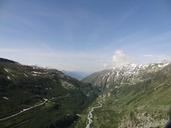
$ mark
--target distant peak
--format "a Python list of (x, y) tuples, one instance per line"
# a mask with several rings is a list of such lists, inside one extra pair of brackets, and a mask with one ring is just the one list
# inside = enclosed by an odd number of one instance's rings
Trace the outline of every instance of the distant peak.
[(129, 68), (133, 67), (137, 67), (138, 65), (139, 64), (130, 63), (129, 64), (119, 65), (115, 65), (114, 64), (113, 69), (119, 69), (126, 68), (131, 67)]
[(8, 59), (2, 58), (0, 58), (0, 62), (3, 63), (10, 63), (17, 64), (19, 63)]
[(137, 72), (142, 69), (145, 70), (143, 69), (152, 70), (158, 70), (165, 67), (170, 64), (170, 62), (162, 61), (164, 62), (156, 63), (142, 64), (138, 64), (132, 63), (118, 66), (114, 66), (113, 68), (114, 72), (115, 70), (118, 71), (124, 71), (127, 72), (125, 71), (133, 72)]

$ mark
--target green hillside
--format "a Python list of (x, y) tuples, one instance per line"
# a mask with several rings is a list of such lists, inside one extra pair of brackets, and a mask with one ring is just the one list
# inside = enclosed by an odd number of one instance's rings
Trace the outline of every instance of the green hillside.
[[(65, 75), (61, 72), (57, 70), (53, 69), (47, 69), (34, 66), (30, 66), (22, 65), (16, 62), (9, 60), (0, 58), (0, 128), (60, 128), (73, 127), (73, 124), (78, 118), (77, 114), (81, 113), (94, 99), (96, 96), (97, 89), (89, 84), (84, 84), (77, 80)], [(14, 115), (18, 113), (18, 115)]]
[[(6, 59), (0, 59), (0, 128), (81, 128), (85, 127), (90, 128), (90, 127), (99, 128), (164, 128), (169, 120), (169, 113), (171, 102), (171, 65), (161, 64), (153, 64), (146, 66), (132, 66), (116, 69), (106, 70), (92, 74), (86, 78), (81, 82), (71, 77), (67, 76), (63, 73), (54, 69), (47, 69), (35, 66), (28, 66)], [(89, 127), (90, 119), (88, 119), (88, 115), (92, 115), (92, 123)]]
[[(103, 99), (106, 99), (103, 103), (103, 107), (95, 110), (93, 114), (93, 122), (92, 124), (94, 128), (164, 128), (169, 120), (169, 115), (168, 115), (171, 104), (171, 64), (161, 69), (153, 71), (149, 73), (149, 69), (148, 68), (134, 77), (138, 79), (139, 77), (144, 78), (135, 82), (135, 79), (132, 79), (133, 76), (126, 80), (128, 82), (132, 84), (127, 83), (123, 84), (124, 79), (123, 77), (121, 82), (117, 80), (121, 78), (116, 79), (112, 79), (105, 83), (105, 76), (110, 71), (104, 71), (96, 73), (84, 79), (84, 82), (89, 82), (95, 84), (98, 86), (102, 86), (103, 94)], [(85, 125), (87, 121), (84, 116), (77, 125), (78, 128), (81, 128), (81, 124)], [(93, 106), (97, 104), (97, 102), (94, 102)], [(85, 112), (85, 116), (89, 110), (85, 111)], [(100, 79), (103, 75), (104, 79)], [(100, 84), (101, 85), (97, 85), (97, 83)], [(106, 86), (108, 84), (111, 86)], [(134, 80), (134, 82), (131, 81)]]

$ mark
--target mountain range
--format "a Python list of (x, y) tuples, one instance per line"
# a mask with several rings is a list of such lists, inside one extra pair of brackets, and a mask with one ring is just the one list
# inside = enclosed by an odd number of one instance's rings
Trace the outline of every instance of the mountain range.
[(168, 62), (162, 63), (140, 64), (142, 65), (132, 64), (128, 64), (120, 66), (116, 66), (111, 69), (108, 69), (94, 73), (80, 81), (72, 77), (74, 73), (64, 71), (62, 72), (55, 69), (50, 69), (34, 66), (23, 65), (17, 62), (8, 59), (0, 58), (0, 128), (85, 128), (142, 128), (164, 128), (169, 121), (169, 113), (171, 102), (171, 64)]
[(63, 73), (76, 79), (81, 80), (91, 74), (89, 73), (76, 71), (63, 71)]

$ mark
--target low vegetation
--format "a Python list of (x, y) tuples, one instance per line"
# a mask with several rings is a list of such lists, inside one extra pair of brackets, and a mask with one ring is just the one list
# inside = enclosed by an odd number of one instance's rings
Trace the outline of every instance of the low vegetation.
[[(46, 69), (34, 66), (28, 66), (22, 65), (16, 62), (4, 59), (0, 59), (0, 128), (54, 128), (63, 127), (61, 128), (69, 127), (73, 127), (73, 123), (79, 118), (77, 114), (81, 113), (96, 97), (98, 91), (96, 91), (97, 89), (93, 87), (89, 84), (85, 84), (79, 81), (68, 76), (57, 70), (50, 69)], [(25, 111), (18, 115), (8, 119), (3, 119), (20, 112), (29, 108), (37, 104), (40, 104), (46, 100), (48, 101), (43, 104), (30, 110)]]
[[(105, 100), (102, 108), (98, 109), (94, 112), (93, 121), (93, 127), (98, 128), (161, 128), (165, 127), (169, 120), (169, 116), (168, 113), (170, 109), (171, 101), (171, 65), (168, 65), (161, 70), (154, 72), (149, 73), (151, 74), (143, 74), (144, 80), (139, 81), (134, 84), (122, 84), (120, 87), (120, 84), (116, 82), (108, 87), (104, 84), (102, 83), (103, 87), (105, 87), (103, 96), (105, 97)], [(85, 125), (86, 121), (84, 117), (79, 122), (78, 128), (81, 128), (81, 124)], [(98, 77), (96, 75), (96, 79), (94, 78), (92, 83), (96, 82), (100, 83), (99, 79), (96, 81)], [(91, 82), (91, 78), (87, 78), (88, 82)], [(86, 111), (85, 114), (86, 116)]]

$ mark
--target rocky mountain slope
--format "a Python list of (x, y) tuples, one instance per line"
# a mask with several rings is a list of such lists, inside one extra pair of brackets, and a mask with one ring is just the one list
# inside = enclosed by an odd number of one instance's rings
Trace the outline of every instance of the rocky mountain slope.
[(151, 74), (157, 73), (156, 72), (161, 70), (168, 65), (170, 64), (168, 63), (154, 63), (156, 64), (143, 65), (129, 64), (119, 67), (113, 67), (113, 69), (110, 69), (98, 72), (91, 75), (82, 80), (84, 82), (89, 83), (93, 83), (93, 85), (107, 88), (115, 86), (117, 88), (118, 86), (127, 85), (132, 85), (142, 81), (145, 81), (149, 79), (150, 79), (149, 76)]
[[(99, 109), (94, 112), (93, 121), (93, 126), (97, 128), (146, 128), (161, 128), (165, 127), (169, 119), (168, 113), (171, 105), (171, 64), (167, 63), (158, 63), (154, 64), (144, 65), (139, 65), (131, 64), (120, 67), (115, 67), (112, 69), (106, 70), (92, 74), (83, 80), (85, 82), (91, 83), (95, 85), (100, 87), (103, 94), (103, 97), (105, 100), (103, 104), (103, 107)], [(85, 119), (82, 119), (77, 126), (82, 126), (79, 124), (85, 124)]]
[(78, 119), (78, 114), (80, 113), (93, 101), (97, 94), (97, 89), (89, 84), (85, 84), (75, 79), (68, 76), (57, 70), (53, 69), (47, 69), (39, 67), (33, 66), (29, 66), (23, 65), (13, 61), (1, 58), (0, 59), (0, 128), (58, 128), (73, 127), (72, 123)]

